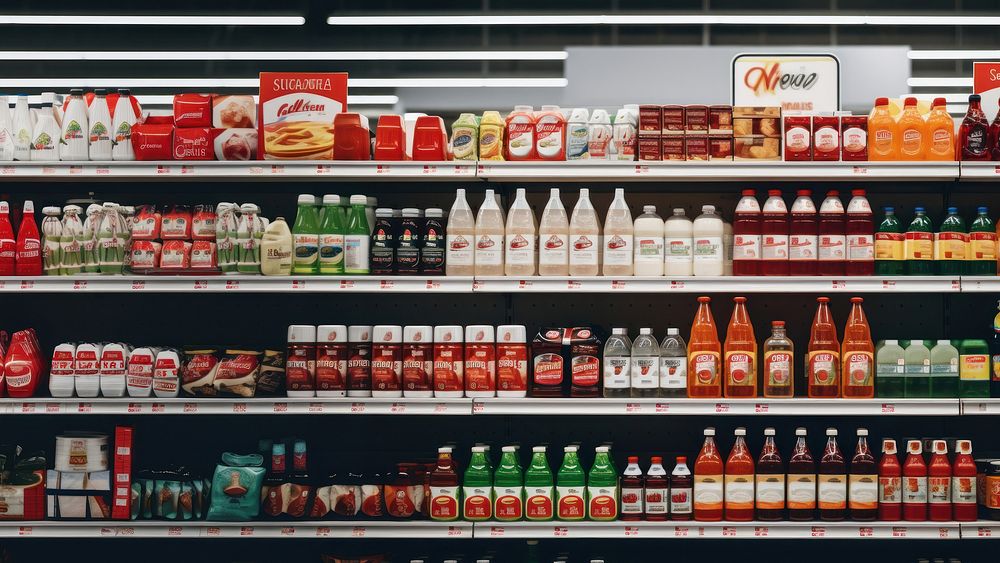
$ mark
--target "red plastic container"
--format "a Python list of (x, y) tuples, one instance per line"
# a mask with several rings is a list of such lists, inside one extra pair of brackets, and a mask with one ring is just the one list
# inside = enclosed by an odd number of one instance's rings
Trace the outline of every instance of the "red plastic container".
[(762, 258), (760, 264), (760, 274), (766, 276), (787, 276), (789, 272), (789, 214), (780, 190), (769, 190), (763, 209), (761, 226), (762, 244)]
[(419, 116), (416, 121), (413, 140), (412, 157), (413, 161), (443, 161), (448, 160), (448, 141), (444, 122), (440, 116)]
[(375, 137), (374, 159), (381, 161), (400, 161), (405, 160), (405, 132), (402, 115), (384, 114), (379, 117)]
[(759, 275), (761, 252), (761, 212), (754, 189), (745, 189), (735, 211), (733, 226), (734, 239), (733, 274), (739, 276), (750, 276)]
[(371, 160), (371, 146), (370, 133), (367, 117), (356, 113), (339, 113), (334, 116), (334, 160)]
[(846, 231), (845, 212), (837, 190), (830, 190), (820, 208), (818, 230), (818, 260), (817, 271), (820, 276), (845, 276), (846, 262)]

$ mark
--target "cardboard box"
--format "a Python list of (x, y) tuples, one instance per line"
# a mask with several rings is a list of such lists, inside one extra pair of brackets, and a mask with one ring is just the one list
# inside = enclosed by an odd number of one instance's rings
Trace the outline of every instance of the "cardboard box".
[(734, 160), (780, 160), (781, 156), (781, 150), (780, 139), (774, 138), (766, 138), (762, 136), (738, 136), (734, 138)]
[(129, 520), (131, 516), (131, 500), (134, 436), (134, 428), (125, 426), (118, 426), (115, 431), (113, 465), (113, 477), (114, 481), (112, 493), (112, 519), (119, 520)]
[(686, 134), (707, 134), (709, 129), (709, 110), (707, 106), (701, 105), (689, 105), (684, 108), (684, 116), (685, 130)]
[(784, 160), (789, 161), (808, 161), (812, 159), (812, 143), (811, 120), (810, 116), (786, 116), (783, 121), (783, 125), (785, 144)]
[(638, 145), (639, 161), (657, 161), (661, 160), (661, 138), (658, 136), (640, 136), (638, 139)]
[(707, 135), (689, 135), (684, 136), (685, 158), (689, 161), (707, 161), (709, 158), (709, 139)]
[(812, 121), (813, 161), (839, 161), (841, 152), (840, 125), (840, 118), (836, 116), (813, 116)]
[(715, 135), (733, 135), (733, 110), (732, 106), (726, 105), (714, 105), (709, 107), (709, 133)]
[(665, 105), (662, 109), (663, 113), (662, 124), (662, 133), (665, 135), (683, 135), (685, 131), (685, 110), (684, 106), (676, 105)]
[(258, 112), (258, 154), (267, 160), (332, 160), (334, 145), (333, 121), (336, 114), (347, 111), (347, 73), (266, 73), (260, 73), (260, 82)]
[(662, 160), (667, 161), (681, 161), (685, 160), (685, 137), (678, 135), (671, 135), (661, 137), (661, 148)]
[(727, 160), (731, 161), (733, 158), (733, 137), (726, 135), (714, 135), (709, 137), (709, 160)]
[(658, 105), (641, 105), (639, 109), (639, 121), (638, 136), (660, 136), (662, 127), (662, 107)]
[(841, 116), (841, 158), (845, 161), (868, 161), (867, 142), (867, 131), (868, 121), (867, 116)]

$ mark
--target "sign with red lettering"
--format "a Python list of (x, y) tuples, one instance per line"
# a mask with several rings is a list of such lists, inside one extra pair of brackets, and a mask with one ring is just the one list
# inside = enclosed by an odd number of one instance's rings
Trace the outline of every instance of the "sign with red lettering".
[(740, 54), (733, 59), (732, 72), (733, 95), (732, 102), (734, 106), (752, 106), (781, 107), (783, 112), (831, 112), (840, 110), (840, 66), (838, 58), (831, 54)]
[(321, 160), (333, 160), (333, 121), (336, 114), (347, 111), (347, 86), (348, 78), (346, 73), (272, 73), (262, 72), (260, 76), (258, 115), (258, 154), (265, 160), (283, 159), (300, 160), (304, 159)]
[(988, 115), (993, 115), (993, 110), (998, 107), (998, 101), (1000, 101), (1000, 62), (974, 62), (973, 67), (973, 93), (981, 95), (981, 106)]

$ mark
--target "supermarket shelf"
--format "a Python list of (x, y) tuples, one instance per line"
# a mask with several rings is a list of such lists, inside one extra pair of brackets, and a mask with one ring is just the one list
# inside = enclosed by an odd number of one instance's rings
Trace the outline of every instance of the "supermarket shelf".
[(433, 522), (272, 522), (179, 522), (175, 523), (146, 521), (118, 522), (113, 521), (77, 522), (40, 521), (36, 522), (0, 522), (0, 537), (75, 538), (325, 538), (441, 538), (469, 539), (473, 534), (473, 524), (466, 522), (441, 523)]
[(885, 522), (857, 523), (853, 522), (776, 522), (772, 523), (754, 522), (617, 522), (526, 522), (477, 524), (474, 533), (475, 538), (598, 538), (602, 539), (621, 538), (737, 538), (754, 539), (773, 538), (777, 539), (820, 538), (849, 539), (863, 538), (882, 539), (960, 539), (960, 531), (958, 522), (939, 523)]
[(472, 291), (472, 277), (461, 276), (413, 277), (400, 276), (394, 277), (362, 276), (316, 276), (294, 277), (248, 275), (244, 276), (196, 275), (172, 276), (43, 276), (26, 278), (0, 277), (0, 293), (13, 292), (54, 293), (58, 292), (125, 293), (133, 292), (156, 293), (190, 292), (217, 293), (251, 292), (308, 293), (342, 292), (355, 293), (409, 293), (420, 292), (467, 293)]
[(1000, 399), (978, 398), (966, 398), (961, 400), (963, 415), (996, 415), (1000, 414)]
[(270, 415), (293, 414), (327, 414), (446, 415), (470, 415), (472, 407), (472, 398), (401, 398), (395, 399), (373, 398), (265, 398), (242, 399), (194, 398), (124, 398), (63, 399), (48, 398), (26, 399), (0, 399), (0, 414), (46, 414), (151, 415), (191, 414), (223, 415), (227, 414)]
[(570, 162), (499, 162), (479, 161), (478, 177), (491, 181), (547, 182), (555, 180), (578, 181), (686, 181), (809, 180), (881, 181), (902, 180), (956, 180), (959, 176), (959, 164), (953, 162), (801, 162), (766, 161), (762, 162), (744, 161), (718, 162), (644, 162), (587, 160)]
[(473, 290), (478, 292), (545, 293), (703, 293), (711, 292), (740, 293), (886, 292), (899, 293), (922, 293), (959, 292), (962, 287), (959, 277), (952, 278), (939, 276), (887, 277), (864, 276), (835, 279), (823, 277), (808, 277), (718, 276), (675, 278), (659, 277), (630, 277), (618, 278), (597, 276), (587, 277), (537, 277), (525, 278), (480, 276), (475, 278)]
[(869, 400), (796, 398), (790, 399), (658, 399), (552, 398), (485, 398), (473, 400), (473, 414), (514, 415), (717, 415), (783, 415), (812, 416), (898, 415), (951, 416), (961, 413), (958, 399), (873, 399)]
[(976, 522), (960, 523), (962, 539), (979, 539), (1000, 538), (1000, 521), (981, 520)]
[(960, 178), (964, 180), (979, 181), (1000, 180), (1000, 162), (960, 162)]
[(280, 181), (288, 178), (305, 179), (438, 181), (475, 179), (476, 173), (476, 161), (425, 162), (327, 161), (135, 161), (98, 162), (72, 162), (12, 162), (0, 166), (0, 176), (19, 180), (72, 181), (101, 181), (112, 179), (160, 178), (171, 180), (228, 179), (239, 180)]
[(1000, 277), (996, 276), (961, 276), (961, 290), (964, 292), (987, 292), (996, 293), (1000, 292)]

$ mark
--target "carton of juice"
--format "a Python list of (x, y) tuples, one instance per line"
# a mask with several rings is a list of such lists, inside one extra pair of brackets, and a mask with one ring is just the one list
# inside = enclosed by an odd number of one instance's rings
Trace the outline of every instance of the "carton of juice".
[(260, 73), (260, 94), (258, 108), (258, 152), (265, 160), (306, 159), (332, 160), (334, 143), (334, 116), (347, 110), (347, 73)]

